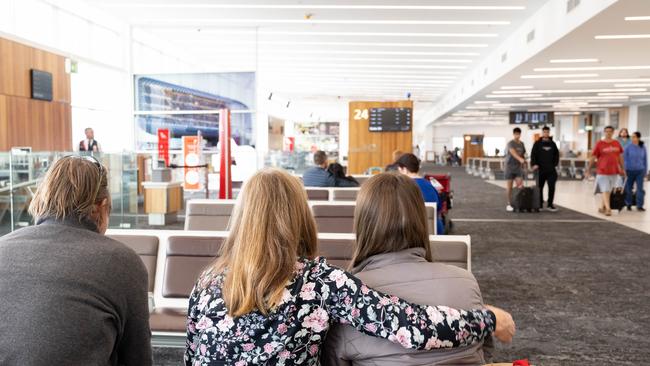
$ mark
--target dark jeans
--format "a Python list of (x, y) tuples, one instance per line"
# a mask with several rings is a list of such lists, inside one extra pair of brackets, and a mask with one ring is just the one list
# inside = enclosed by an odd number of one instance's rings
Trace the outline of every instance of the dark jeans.
[(540, 191), (540, 207), (542, 207), (543, 201), (543, 193), (544, 185), (548, 182), (549, 189), (548, 192), (547, 207), (553, 206), (554, 195), (555, 193), (555, 188), (558, 177), (556, 170), (549, 172), (539, 172), (538, 177), (538, 183)]
[(644, 200), (644, 184), (645, 172), (642, 170), (626, 170), (627, 178), (625, 186), (626, 198), (626, 205), (630, 206), (636, 204), (632, 201), (633, 185), (636, 184), (636, 203), (637, 208), (643, 208)]

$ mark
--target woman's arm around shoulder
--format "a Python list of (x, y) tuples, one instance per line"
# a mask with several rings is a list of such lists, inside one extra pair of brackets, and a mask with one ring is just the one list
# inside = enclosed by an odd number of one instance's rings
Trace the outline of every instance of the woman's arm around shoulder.
[(467, 311), (441, 306), (423, 306), (409, 303), (397, 297), (387, 295), (369, 288), (354, 276), (338, 268), (330, 266), (322, 259), (318, 264), (320, 269), (315, 272), (320, 292), (325, 300), (327, 311), (333, 322), (351, 325), (358, 330), (366, 334), (387, 339), (400, 344), (406, 348), (417, 349), (449, 348), (470, 345), (480, 341), (496, 330), (497, 319), (494, 311), (483, 309)]

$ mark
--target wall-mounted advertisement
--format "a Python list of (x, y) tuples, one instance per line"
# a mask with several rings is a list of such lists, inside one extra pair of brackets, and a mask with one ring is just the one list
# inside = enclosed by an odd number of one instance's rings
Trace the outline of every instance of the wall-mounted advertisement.
[(157, 150), (157, 130), (168, 129), (170, 134), (169, 143), (169, 150), (180, 150), (182, 146), (182, 137), (200, 134), (203, 140), (203, 149), (216, 150), (219, 137), (219, 119), (218, 110), (226, 108), (232, 111), (231, 121), (232, 137), (237, 145), (255, 145), (253, 127), (255, 104), (255, 74), (251, 72), (233, 73), (136, 75), (134, 79), (136, 144), (137, 150)]

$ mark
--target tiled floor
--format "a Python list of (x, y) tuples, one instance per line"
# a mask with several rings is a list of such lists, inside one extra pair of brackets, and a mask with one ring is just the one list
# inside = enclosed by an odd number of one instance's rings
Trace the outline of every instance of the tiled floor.
[[(556, 187), (556, 192), (555, 203), (559, 206), (569, 208), (576, 211), (602, 219), (609, 220), (650, 234), (650, 213), (646, 212), (637, 212), (634, 206), (631, 211), (624, 210), (620, 212), (614, 211), (610, 218), (597, 212), (598, 208), (601, 199), (599, 195), (594, 195), (594, 181), (558, 181)], [(491, 183), (501, 187), (505, 187), (505, 181), (488, 181)], [(645, 191), (650, 193), (650, 182), (645, 182)], [(543, 197), (547, 197), (546, 191)], [(646, 204), (646, 208), (650, 207)]]

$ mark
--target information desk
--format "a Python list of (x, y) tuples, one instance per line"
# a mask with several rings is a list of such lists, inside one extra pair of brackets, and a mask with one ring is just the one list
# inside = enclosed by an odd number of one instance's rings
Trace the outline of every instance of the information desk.
[(145, 211), (148, 215), (148, 221), (149, 225), (165, 225), (177, 221), (177, 212), (183, 208), (183, 190), (181, 182), (143, 182), (142, 184), (144, 191), (144, 207)]

